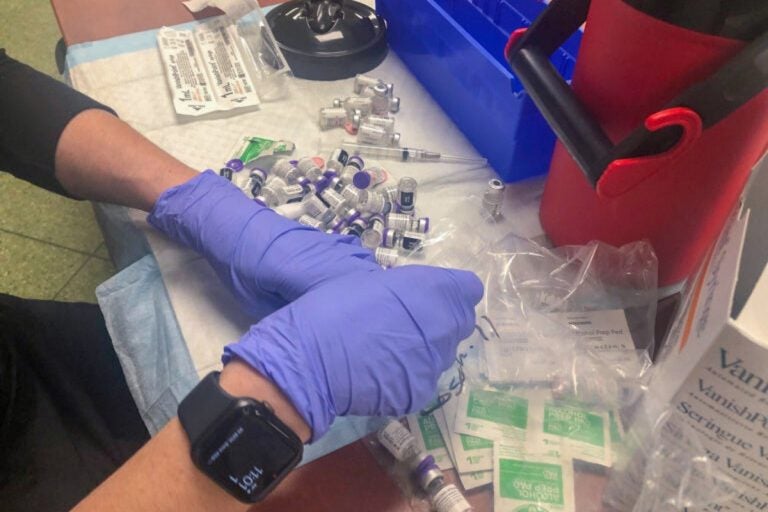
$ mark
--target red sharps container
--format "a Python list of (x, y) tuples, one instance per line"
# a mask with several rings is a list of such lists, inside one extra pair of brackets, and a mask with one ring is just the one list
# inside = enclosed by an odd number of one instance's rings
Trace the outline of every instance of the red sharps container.
[[(649, 239), (658, 255), (661, 287), (687, 279), (721, 231), (768, 142), (768, 0), (719, 1), (674, 0), (553, 0), (531, 27), (514, 32), (505, 51), (509, 63), (558, 136), (540, 211), (543, 228), (556, 245), (581, 244), (596, 239), (618, 246), (639, 239)], [(549, 55), (586, 21), (572, 86), (563, 81), (549, 61)]]

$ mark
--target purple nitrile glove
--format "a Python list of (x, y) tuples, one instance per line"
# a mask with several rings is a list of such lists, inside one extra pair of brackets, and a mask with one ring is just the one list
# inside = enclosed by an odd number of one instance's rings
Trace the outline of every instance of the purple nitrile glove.
[(475, 325), (475, 306), (482, 297), (483, 287), (476, 275), (469, 272), (422, 266), (405, 266), (385, 271), (344, 276), (314, 289), (255, 325), (238, 342), (225, 346), (224, 363), (236, 356), (274, 382), (288, 397), (311, 428), (315, 441), (325, 433), (336, 416), (353, 415), (399, 415), (418, 410), (434, 397), (438, 378), (453, 362), (459, 342), (471, 334)]
[(185, 183), (165, 191), (158, 200), (148, 219), (150, 224), (174, 240), (201, 253), (240, 301), (245, 310), (258, 316), (263, 316), (297, 298), (314, 287), (346, 273), (382, 271), (371, 251), (360, 246), (359, 238), (351, 236), (329, 235), (280, 216), (272, 210), (258, 204), (244, 195), (235, 185), (211, 171), (207, 171)]

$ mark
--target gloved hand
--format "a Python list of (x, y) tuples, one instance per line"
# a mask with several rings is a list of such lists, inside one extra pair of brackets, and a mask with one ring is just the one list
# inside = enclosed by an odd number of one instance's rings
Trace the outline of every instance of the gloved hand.
[(148, 219), (149, 223), (172, 239), (202, 254), (233, 292), (247, 311), (261, 318), (322, 283), (347, 273), (382, 271), (370, 250), (361, 247), (359, 240), (353, 236), (329, 235), (285, 218), (248, 198), (235, 185), (211, 171), (207, 171), (185, 183), (167, 190), (161, 195)]
[(325, 433), (336, 416), (351, 415), (399, 415), (418, 410), (433, 398), (438, 378), (453, 362), (458, 343), (472, 333), (475, 325), (475, 306), (483, 295), (483, 286), (475, 274), (463, 271), (421, 266), (405, 266), (385, 271), (344, 276), (316, 288), (255, 325), (238, 342), (225, 346), (224, 362), (239, 358), (275, 383), (288, 397), (312, 430), (314, 441)]

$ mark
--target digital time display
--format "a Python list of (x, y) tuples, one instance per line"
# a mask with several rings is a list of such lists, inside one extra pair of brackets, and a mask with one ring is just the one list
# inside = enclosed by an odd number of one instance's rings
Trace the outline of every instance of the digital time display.
[(216, 429), (215, 435), (209, 436), (210, 442), (200, 446), (200, 460), (206, 467), (205, 472), (240, 499), (246, 501), (252, 500), (271, 486), (301, 454), (263, 418), (256, 414), (235, 413), (230, 419)]

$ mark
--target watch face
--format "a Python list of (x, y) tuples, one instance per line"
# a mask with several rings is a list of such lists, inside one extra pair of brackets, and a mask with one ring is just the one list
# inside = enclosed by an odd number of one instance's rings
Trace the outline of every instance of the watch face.
[(241, 501), (251, 502), (257, 501), (291, 469), (297, 464), (301, 456), (301, 444), (297, 448), (287, 436), (283, 434), (259, 414), (259, 409), (253, 406), (236, 408), (212, 433), (205, 436), (195, 448), (195, 459), (198, 466), (207, 474)]

